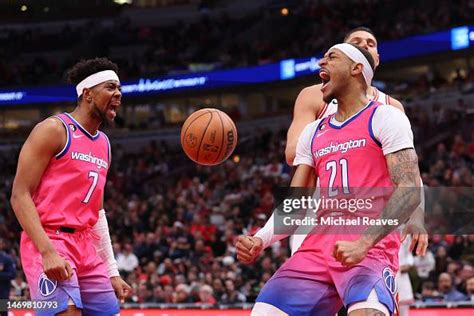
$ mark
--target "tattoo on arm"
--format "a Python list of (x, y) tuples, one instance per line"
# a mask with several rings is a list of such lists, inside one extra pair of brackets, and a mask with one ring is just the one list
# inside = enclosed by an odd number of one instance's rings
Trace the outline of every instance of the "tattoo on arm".
[(387, 163), (392, 181), (395, 186), (402, 185), (415, 185), (419, 177), (418, 162), (416, 153), (414, 149), (404, 149), (388, 155), (386, 156)]
[(381, 219), (392, 219), (398, 221), (398, 225), (370, 226), (366, 231), (366, 235), (373, 241), (372, 244), (375, 244), (399, 226), (407, 221), (420, 202), (420, 191), (418, 161), (416, 153), (414, 149), (403, 149), (394, 153), (387, 155), (386, 159), (391, 179), (394, 185), (395, 189), (380, 216)]

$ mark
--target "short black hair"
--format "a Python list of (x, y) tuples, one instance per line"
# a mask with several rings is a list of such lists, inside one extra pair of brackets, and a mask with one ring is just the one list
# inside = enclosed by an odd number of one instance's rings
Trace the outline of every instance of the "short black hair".
[(371, 34), (375, 37), (377, 37), (376, 36), (372, 29), (369, 28), (364, 26), (360, 26), (353, 29), (346, 33), (345, 37), (344, 38), (344, 42), (346, 42), (348, 38), (349, 38), (352, 33), (359, 31), (363, 31), (367, 32)]
[(350, 44), (349, 42), (349, 45), (351, 45), (359, 50), (365, 57), (368, 61), (373, 71), (375, 70), (375, 62), (371, 54), (364, 48), (358, 46), (354, 44)]
[(104, 57), (100, 58), (96, 58), (92, 59), (82, 60), (75, 64), (67, 73), (68, 81), (73, 84), (76, 85), (89, 76), (95, 73), (106, 70), (112, 70), (118, 73), (118, 66), (114, 63), (108, 59)]

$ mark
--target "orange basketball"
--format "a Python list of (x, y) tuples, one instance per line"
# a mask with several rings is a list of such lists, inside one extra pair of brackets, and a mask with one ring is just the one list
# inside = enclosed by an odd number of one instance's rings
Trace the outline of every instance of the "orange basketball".
[(197, 111), (190, 115), (183, 124), (181, 132), (181, 144), (184, 151), (189, 158), (198, 164), (210, 166), (219, 164), (226, 160), (231, 155), (235, 148), (237, 143), (237, 130), (234, 123), (227, 114), (217, 109), (211, 108), (206, 108)]

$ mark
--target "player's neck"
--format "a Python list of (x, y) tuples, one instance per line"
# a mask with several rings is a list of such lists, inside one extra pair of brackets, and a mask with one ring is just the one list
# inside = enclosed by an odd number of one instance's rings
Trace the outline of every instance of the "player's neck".
[(365, 92), (353, 93), (347, 93), (344, 95), (337, 98), (338, 109), (335, 115), (335, 119), (340, 122), (343, 122), (361, 110), (365, 106), (366, 106), (369, 101), (368, 97)]
[(84, 110), (80, 107), (76, 107), (76, 108), (71, 114), (76, 121), (85, 129), (92, 135), (96, 134), (100, 126), (101, 122), (92, 117), (91, 113), (89, 113)]
[(371, 100), (373, 100), (374, 99), (376, 95), (375, 88), (371, 86), (368, 86), (366, 92), (367, 97)]

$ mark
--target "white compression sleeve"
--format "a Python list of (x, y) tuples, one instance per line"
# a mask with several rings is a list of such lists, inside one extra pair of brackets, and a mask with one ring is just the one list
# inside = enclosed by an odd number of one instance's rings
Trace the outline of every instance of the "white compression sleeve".
[(262, 239), (264, 249), (268, 247), (274, 243), (289, 236), (288, 234), (283, 234), (275, 235), (274, 232), (274, 214), (273, 212), (271, 216), (265, 224), (254, 236), (254, 237), (258, 237)]
[(119, 276), (118, 267), (117, 263), (114, 256), (109, 231), (105, 210), (101, 209), (99, 212), (99, 217), (97, 223), (93, 226), (92, 230), (100, 239), (93, 239), (94, 245), (98, 254), (103, 261), (106, 265), (109, 277)]

